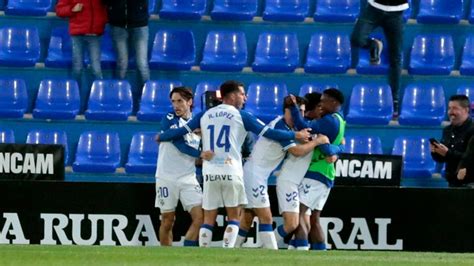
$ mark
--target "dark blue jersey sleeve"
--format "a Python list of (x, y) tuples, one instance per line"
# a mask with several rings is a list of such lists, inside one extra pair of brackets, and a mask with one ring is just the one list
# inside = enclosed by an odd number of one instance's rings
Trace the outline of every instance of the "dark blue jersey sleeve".
[(173, 140), (172, 142), (173, 144), (180, 152), (193, 157), (198, 158), (200, 157), (200, 151), (190, 146), (185, 142), (184, 138), (179, 138), (181, 139)]
[(182, 127), (171, 129), (169, 129), (159, 135), (160, 142), (161, 141), (168, 141), (175, 140), (184, 135), (188, 133), (190, 133), (194, 130), (200, 127), (200, 120), (202, 116), (203, 113), (200, 113), (197, 115), (186, 124)]
[(327, 156), (337, 155), (343, 152), (344, 152), (344, 145), (323, 144), (318, 146), (323, 154)]
[(278, 141), (291, 140), (295, 138), (295, 133), (290, 131), (276, 130), (268, 127), (264, 125), (265, 124), (256, 118), (256, 117), (245, 111), (240, 111), (244, 126), (246, 130), (254, 133), (260, 136), (264, 136), (270, 139)]

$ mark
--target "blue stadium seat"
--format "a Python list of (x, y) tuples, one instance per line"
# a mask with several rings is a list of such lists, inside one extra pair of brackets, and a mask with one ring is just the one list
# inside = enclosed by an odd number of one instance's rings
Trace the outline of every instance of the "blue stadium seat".
[(158, 149), (159, 148), (158, 144), (155, 140), (156, 132), (138, 132), (133, 135), (129, 151), (127, 164), (126, 162), (125, 167), (126, 173), (153, 174), (154, 176), (156, 169), (157, 165)]
[(0, 66), (15, 67), (34, 67), (40, 56), (40, 41), (37, 28), (35, 27), (4, 27), (0, 29)]
[(201, 70), (214, 71), (241, 71), (243, 67), (245, 67), (247, 63), (247, 44), (245, 34), (242, 32), (220, 31), (212, 31), (208, 33), (203, 52), (203, 59), (200, 64)]
[(470, 24), (474, 24), (474, 5), (471, 3), (470, 13), (468, 19)]
[(160, 121), (163, 116), (169, 112), (173, 110), (169, 95), (171, 90), (175, 87), (182, 86), (181, 81), (159, 80), (155, 81), (147, 81), (144, 86), (141, 98), (140, 107), (137, 113), (137, 119), (143, 121)]
[(389, 69), (389, 61), (387, 45), (386, 41), (383, 35), (375, 34), (370, 37), (376, 38), (382, 41), (384, 48), (382, 51), (380, 58), (382, 63), (374, 65), (370, 63), (370, 55), (369, 49), (359, 49), (359, 60), (357, 65), (356, 70), (358, 74), (372, 74), (376, 75), (387, 74)]
[(432, 159), (429, 146), (429, 142), (427, 138), (418, 137), (414, 136), (407, 136), (409, 137), (399, 136), (395, 141), (392, 152), (393, 155), (399, 155), (403, 156), (403, 178), (430, 178), (435, 170), (435, 163)]
[(121, 156), (119, 135), (115, 132), (91, 131), (86, 131), (80, 135), (75, 158), (73, 165), (73, 171), (78, 172), (114, 173), (120, 163)]
[(460, 73), (463, 75), (474, 75), (474, 35), (467, 35), (466, 38), (463, 50), (461, 66), (460, 67)]
[(59, 27), (52, 30), (52, 31), (48, 49), (48, 53), (45, 62), (45, 67), (60, 68), (70, 68), (72, 65), (72, 47), (71, 38), (68, 31), (68, 27)]
[(412, 9), (413, 11), (412, 2), (411, 0), (408, 0), (409, 6), (409, 8), (405, 10), (404, 10), (403, 14), (403, 18), (405, 22), (409, 19), (413, 18), (412, 17)]
[(255, 54), (255, 59), (252, 65), (253, 71), (260, 72), (275, 72), (279, 73), (288, 72), (293, 72), (298, 67), (300, 62), (299, 57), (299, 48), (297, 36), (295, 33), (261, 33), (259, 36)]
[(381, 139), (377, 136), (346, 136), (345, 139), (346, 144), (345, 145), (345, 153), (356, 154), (383, 154), (382, 144)]
[(408, 70), (409, 74), (430, 75), (449, 75), (453, 69), (455, 60), (455, 54), (452, 37), (449, 35), (426, 34), (424, 35), (418, 35), (415, 39), (411, 51), (411, 58)]
[(463, 0), (420, 0), (419, 5), (419, 12), (417, 16), (417, 22), (425, 24), (454, 24), (459, 23), (462, 16)]
[(211, 12), (211, 16), (212, 20), (218, 20), (241, 21), (249, 21), (253, 19), (257, 12), (258, 0), (214, 0), (214, 4), (213, 8)]
[(200, 20), (202, 15), (206, 12), (206, 0), (162, 0), (162, 6), (159, 12), (160, 19), (162, 18), (166, 19), (185, 20)]
[(148, 0), (148, 11), (149, 15), (155, 14), (156, 12), (156, 8), (157, 10), (158, 3), (156, 3), (160, 0)]
[(5, 15), (30, 16), (46, 16), (48, 11), (52, 8), (53, 2), (52, 0), (8, 0), (5, 9)]
[(282, 114), (282, 110), (283, 102), (284, 97), (288, 95), (287, 88), (285, 84), (273, 83), (253, 83), (249, 85), (247, 95), (247, 101), (245, 106), (245, 110), (255, 115), (265, 123), (272, 121), (278, 115)]
[(390, 86), (380, 84), (371, 83), (367, 84), (359, 84), (355, 85), (352, 91), (349, 107), (349, 110), (346, 119), (349, 124), (369, 125), (387, 125), (390, 121), (393, 115), (393, 100)]
[(203, 106), (203, 101), (204, 93), (207, 91), (218, 91), (222, 82), (216, 81), (208, 82), (210, 81), (204, 81), (197, 84), (196, 87), (194, 95), (194, 102), (193, 113), (197, 114), (205, 109), (205, 106)]
[(308, 50), (306, 63), (304, 67), (306, 72), (311, 73), (331, 74), (338, 73), (345, 73), (350, 66), (351, 62), (351, 50), (349, 37), (345, 34), (333, 33), (324, 33), (323, 32), (312, 35)]
[(0, 128), (0, 143), (15, 143), (15, 138), (14, 131), (11, 129), (4, 128)]
[(471, 114), (470, 112), (471, 117), (474, 117), (474, 86), (471, 84), (467, 85), (461, 85), (461, 86), (457, 88), (456, 94), (461, 95), (465, 95), (469, 98), (470, 102), (470, 104)]
[(360, 7), (360, 0), (346, 0), (342, 1), (326, 0), (317, 0), (316, 3), (316, 9), (314, 15), (314, 21), (321, 22), (327, 22), (331, 23), (336, 22), (336, 23), (347, 22), (354, 22), (359, 15)]
[[(116, 59), (117, 57), (114, 49), (113, 44), (112, 38), (110, 34), (110, 31), (107, 27), (103, 34), (101, 37), (101, 44), (100, 42), (101, 48), (101, 67), (107, 69), (115, 68), (116, 66)], [(85, 49), (85, 53), (84, 60), (85, 64), (90, 64), (90, 60), (89, 51), (88, 49)], [(135, 62), (133, 57), (129, 55), (129, 65), (130, 67), (135, 66)]]
[(334, 83), (329, 83), (311, 82), (313, 83), (309, 83), (303, 84), (300, 88), (299, 93), (298, 95), (303, 97), (305, 94), (313, 92), (317, 92), (321, 93), (325, 90), (331, 88), (338, 88), (338, 85)]
[(80, 97), (78, 83), (74, 80), (60, 80), (49, 79), (45, 80), (42, 80), (39, 87), (35, 105), (33, 112), (33, 117), (41, 119), (74, 119), (79, 112), (80, 106)]
[(68, 145), (66, 132), (61, 130), (32, 130), (27, 134), (26, 144), (50, 144), (63, 145), (64, 149), (64, 159), (65, 165), (67, 165), (69, 156), (68, 155)]
[(124, 80), (97, 80), (93, 82), (88, 103), (88, 107), (84, 114), (87, 120), (105, 120), (126, 121), (128, 118), (132, 111), (132, 98), (131, 87), (128, 81)]
[(406, 87), (403, 98), (399, 120), (400, 125), (434, 126), (439, 126), (444, 119), (446, 111), (445, 97), (443, 88), (441, 85), (427, 84), (411, 84)]
[(263, 20), (268, 21), (275, 21), (294, 22), (303, 21), (308, 14), (309, 10), (309, 0), (288, 0), (284, 1), (278, 0), (265, 0), (265, 8), (263, 12)]
[(195, 47), (195, 42), (193, 32), (188, 30), (161, 30), (156, 33), (153, 45), (151, 58), (149, 64), (151, 69), (178, 70), (190, 70), (195, 63), (196, 56)]
[(27, 109), (28, 105), (28, 98), (26, 84), (23, 79), (0, 79), (0, 118), (22, 118)]

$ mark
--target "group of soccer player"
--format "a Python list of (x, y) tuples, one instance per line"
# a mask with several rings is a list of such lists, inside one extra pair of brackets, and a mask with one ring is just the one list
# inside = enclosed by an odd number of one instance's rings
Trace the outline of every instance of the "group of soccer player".
[[(193, 116), (192, 112), (193, 98), (192, 90), (185, 87), (176, 87), (169, 94), (174, 109), (164, 117), (161, 124), (161, 133), (155, 138), (160, 144), (156, 175), (156, 206), (161, 210), (160, 243), (164, 246), (172, 244), (172, 229), (175, 218), (175, 210), (179, 200), (192, 219), (192, 223), (185, 236), (184, 245), (207, 247), (211, 245), (214, 225), (220, 208), (225, 207), (227, 219), (222, 245), (226, 248), (241, 247), (251, 226), (254, 216), (258, 217), (259, 225), (257, 230), (263, 248), (276, 249), (284, 245), (283, 240), (291, 238), (288, 248), (326, 250), (325, 239), (319, 223), (319, 216), (334, 182), (334, 163), (343, 149), (345, 122), (339, 112), (344, 100), (343, 94), (333, 87), (321, 93), (310, 93), (303, 98), (291, 95), (284, 98), (283, 114), (266, 125), (251, 114), (242, 109), (246, 100), (244, 85), (236, 81), (227, 81), (220, 85), (221, 104)], [(274, 230), (267, 185), (269, 176), (280, 165), (276, 188), (279, 209), (284, 222)], [(249, 131), (256, 134), (258, 139), (247, 162), (243, 165), (241, 148)], [(196, 178), (195, 159), (202, 164), (203, 191)], [(311, 242), (309, 246), (308, 235)]]

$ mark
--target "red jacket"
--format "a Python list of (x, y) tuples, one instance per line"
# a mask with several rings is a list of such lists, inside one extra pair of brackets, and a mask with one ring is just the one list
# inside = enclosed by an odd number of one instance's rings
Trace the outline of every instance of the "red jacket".
[[(106, 7), (102, 2), (102, 0), (59, 0), (56, 6), (56, 12), (57, 16), (62, 17), (69, 17), (69, 31), (71, 35), (78, 35), (91, 34), (102, 35), (104, 31), (105, 25), (107, 22), (107, 11)], [(78, 3), (82, 3), (84, 8), (79, 12), (72, 12), (73, 7)]]

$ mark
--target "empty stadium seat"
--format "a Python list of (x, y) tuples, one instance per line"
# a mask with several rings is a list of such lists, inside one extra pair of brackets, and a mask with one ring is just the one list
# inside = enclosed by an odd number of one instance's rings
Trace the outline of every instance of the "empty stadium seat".
[(257, 11), (258, 1), (256, 0), (214, 0), (214, 4), (213, 8), (211, 12), (211, 16), (212, 20), (220, 20), (243, 21), (247, 21), (252, 20), (255, 15)]
[(12, 129), (0, 128), (0, 143), (15, 143), (15, 137), (14, 132)]
[(411, 84), (406, 87), (403, 98), (399, 120), (400, 125), (435, 126), (439, 126), (444, 119), (446, 111), (445, 97), (443, 88), (441, 85), (427, 84)]
[(384, 74), (388, 73), (389, 67), (389, 61), (387, 45), (386, 41), (383, 35), (375, 34), (370, 37), (375, 38), (382, 41), (384, 48), (380, 56), (381, 61), (380, 64), (370, 64), (370, 49), (359, 49), (359, 60), (356, 69), (357, 73), (362, 74), (373, 74), (377, 75)]
[(259, 36), (255, 54), (255, 59), (253, 65), (252, 64), (253, 71), (260, 72), (293, 72), (299, 65), (299, 48), (297, 36), (295, 33), (261, 33)]
[(314, 15), (314, 21), (321, 22), (354, 22), (359, 15), (360, 7), (360, 0), (346, 0), (342, 1), (326, 0), (317, 0), (316, 3), (316, 9)]
[(140, 107), (137, 113), (137, 119), (143, 121), (160, 121), (163, 116), (169, 112), (173, 110), (171, 102), (169, 95), (171, 91), (175, 87), (182, 86), (182, 83), (179, 81), (161, 80), (155, 81), (147, 81), (144, 86), (141, 98)]
[(361, 84), (355, 85), (352, 91), (348, 113), (346, 117), (346, 121), (351, 124), (370, 125), (387, 125), (393, 116), (393, 100), (390, 86), (381, 84), (370, 83), (368, 84)]
[(461, 66), (460, 67), (460, 73), (463, 75), (474, 75), (474, 35), (468, 35), (470, 36), (466, 36), (466, 38), (463, 50)]
[(115, 132), (91, 131), (86, 131), (80, 135), (75, 158), (73, 165), (73, 171), (78, 172), (114, 173), (120, 163), (121, 156), (119, 135)]
[(313, 73), (329, 74), (338, 73), (345, 73), (350, 66), (351, 62), (351, 50), (349, 38), (347, 34), (331, 33), (324, 33), (323, 32), (312, 35), (308, 50), (306, 63), (304, 67), (306, 72)]
[(97, 80), (93, 82), (88, 103), (88, 107), (85, 113), (86, 119), (93, 120), (107, 120), (126, 121), (131, 113), (132, 111), (132, 98), (131, 87), (128, 81), (124, 80)]
[(33, 27), (4, 27), (0, 29), (0, 66), (15, 67), (34, 67), (40, 56), (40, 41), (37, 28)]
[(155, 140), (156, 132), (138, 132), (133, 135), (129, 150), (128, 159), (127, 163), (125, 165), (125, 169), (127, 173), (154, 174), (156, 170), (157, 165), (158, 149), (158, 144)]
[(45, 62), (45, 67), (62, 68), (70, 68), (72, 65), (72, 47), (71, 38), (68, 31), (68, 27), (59, 27), (52, 30), (52, 31), (48, 49), (48, 53)]
[(22, 118), (27, 109), (28, 105), (28, 98), (26, 84), (24, 80), (20, 79), (0, 79), (0, 118)]
[(156, 8), (157, 10), (158, 3), (156, 3), (160, 0), (148, 0), (148, 11), (149, 15), (155, 14), (156, 12)]
[(8, 0), (5, 9), (5, 15), (30, 16), (46, 16), (48, 11), (52, 8), (53, 2), (52, 0)]
[(200, 20), (202, 15), (206, 12), (206, 0), (162, 0), (162, 5), (161, 9), (159, 13), (160, 18), (170, 19), (185, 20)]
[(222, 82), (214, 81), (212, 82), (204, 81), (197, 84), (196, 87), (194, 95), (193, 108), (193, 113), (197, 114), (198, 113), (204, 110), (205, 110), (205, 106), (203, 106), (204, 100), (203, 102), (204, 93), (207, 91), (215, 91), (219, 90), (220, 86), (221, 83), (222, 85)]
[(317, 92), (321, 93), (325, 90), (331, 88), (338, 88), (338, 85), (334, 83), (327, 83), (311, 82), (313, 83), (309, 83), (303, 84), (300, 88), (299, 93), (298, 95), (303, 97), (305, 94), (313, 92)]
[(203, 59), (200, 64), (201, 70), (214, 71), (241, 71), (243, 67), (245, 67), (247, 63), (247, 44), (245, 34), (242, 32), (218, 31), (212, 31), (208, 33), (203, 53)]
[(283, 101), (284, 97), (288, 95), (287, 88), (285, 84), (272, 83), (253, 83), (249, 85), (247, 95), (247, 101), (245, 106), (245, 110), (255, 115), (265, 123), (269, 122), (282, 113)]
[(411, 58), (408, 70), (409, 74), (432, 75), (449, 75), (453, 69), (455, 60), (455, 54), (452, 37), (449, 35), (425, 34), (416, 36), (411, 49)]
[(435, 163), (432, 158), (430, 151), (428, 138), (425, 138), (413, 136), (403, 137), (405, 136), (399, 136), (395, 141), (392, 152), (393, 155), (399, 155), (403, 156), (403, 178), (431, 178), (432, 174), (435, 170)]
[(193, 32), (186, 30), (160, 30), (155, 35), (151, 57), (149, 64), (151, 69), (178, 70), (189, 70), (194, 65), (196, 56), (195, 47), (195, 42)]
[(458, 23), (462, 17), (463, 0), (420, 0), (419, 5), (419, 12), (417, 16), (417, 23), (436, 24), (453, 24)]
[(407, 20), (412, 18), (412, 12), (413, 8), (412, 5), (412, 1), (410, 0), (408, 0), (409, 6), (409, 8), (403, 11), (403, 17), (404, 21), (408, 21)]
[(74, 80), (55, 80), (50, 79), (46, 80), (42, 80), (39, 87), (35, 105), (33, 112), (33, 117), (41, 119), (74, 119), (79, 112), (80, 106), (80, 97), (78, 83)]
[(345, 139), (346, 144), (345, 145), (345, 150), (344, 152), (352, 154), (383, 154), (382, 144), (381, 139), (377, 136), (346, 136)]
[(474, 24), (474, 5), (471, 3), (470, 13), (468, 19), (470, 24)]
[(277, 0), (265, 0), (265, 8), (263, 12), (263, 20), (270, 21), (303, 21), (308, 14), (309, 10), (309, 0), (289, 0), (285, 1)]
[(28, 133), (26, 141), (27, 144), (51, 144), (62, 145), (64, 148), (64, 162), (67, 166), (69, 156), (68, 155), (68, 145), (66, 132), (61, 130), (33, 130)]

